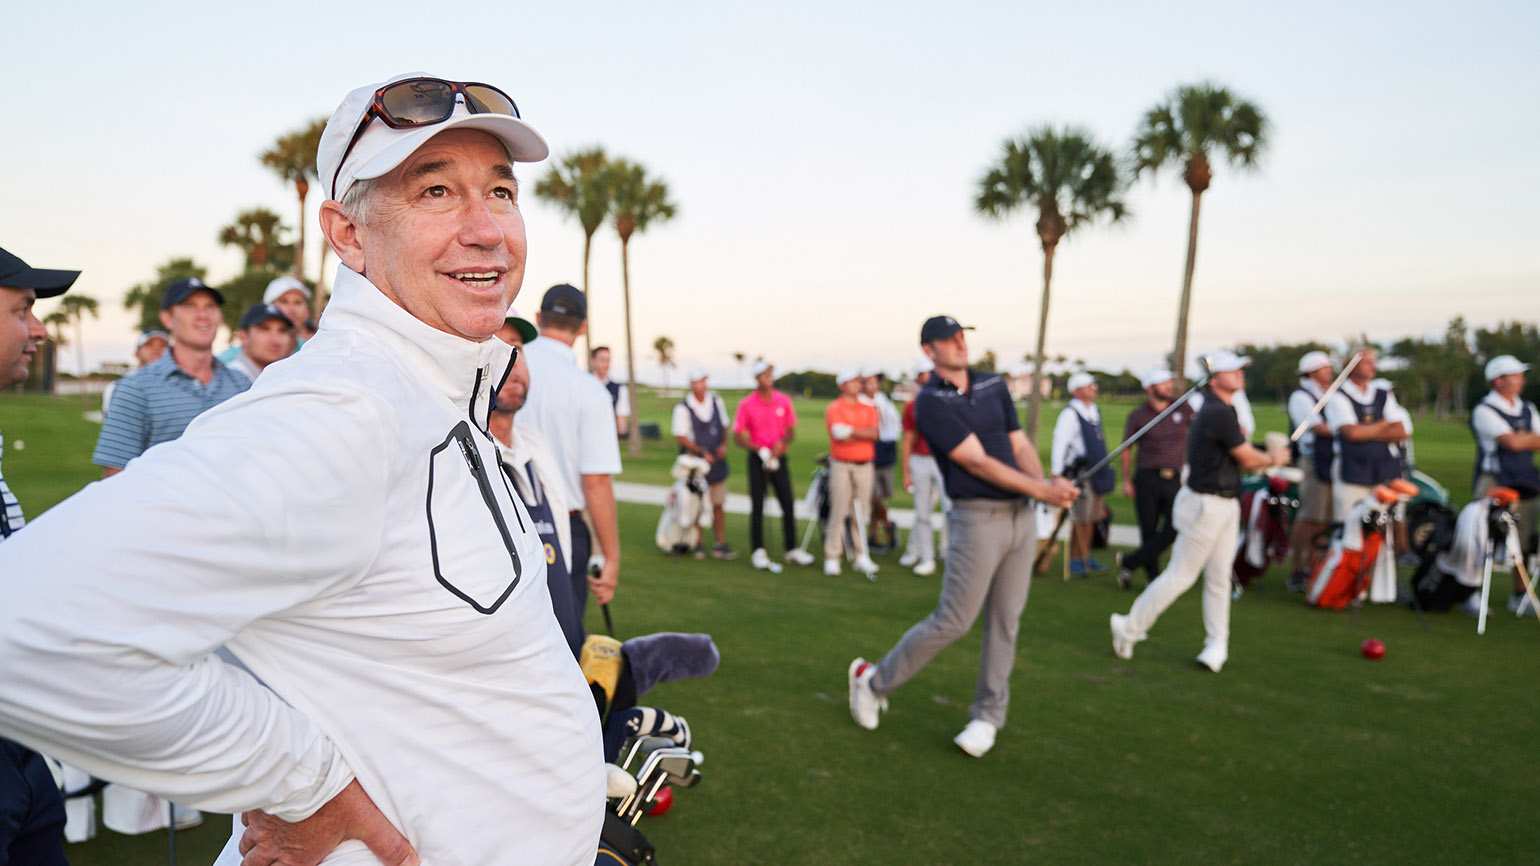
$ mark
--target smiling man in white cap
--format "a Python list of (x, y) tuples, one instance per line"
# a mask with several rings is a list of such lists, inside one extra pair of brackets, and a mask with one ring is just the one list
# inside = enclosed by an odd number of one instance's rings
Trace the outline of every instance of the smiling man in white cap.
[[(149, 451), (110, 482), (89, 486), (0, 549), (0, 731), (94, 773), (210, 811), (245, 812), (246, 832), (223, 851), (218, 864), (251, 863), (465, 863), (591, 863), (605, 803), (600, 738), (591, 695), (551, 610), (541, 539), (498, 468), (498, 449), (487, 431), (493, 394), (512, 366), (512, 348), (493, 338), (524, 277), (525, 235), (512, 163), (542, 160), (547, 146), (495, 87), (406, 75), (350, 92), (326, 126), (317, 160), (326, 194), (320, 226), (341, 262), (326, 320), (305, 351), (265, 372), (256, 388), (202, 415), (179, 440)], [(251, 672), (223, 663), (212, 652), (222, 645)]]
[(1276, 465), (1273, 457), (1249, 444), (1230, 401), (1245, 385), (1244, 369), (1251, 360), (1225, 350), (1208, 355), (1209, 382), (1206, 391), (1208, 397), (1192, 422), (1187, 442), (1189, 474), (1173, 508), (1173, 523), (1178, 532), (1167, 568), (1139, 595), (1127, 616), (1114, 613), (1110, 619), (1113, 650), (1120, 659), (1131, 659), (1136, 642), (1142, 641), (1159, 616), (1203, 574), (1202, 618), (1206, 634), (1204, 647), (1195, 660), (1201, 666), (1217, 674), (1228, 658), (1231, 576), (1239, 529), (1241, 472)]
[(1294, 443), (1296, 467), (1304, 472), (1299, 487), (1300, 504), (1290, 538), (1294, 568), (1286, 585), (1290, 591), (1305, 591), (1318, 554), (1313, 540), (1333, 522), (1332, 483), (1333, 441), (1331, 429), (1322, 414), (1311, 412), (1335, 377), (1331, 359), (1325, 352), (1316, 350), (1303, 355), (1298, 363), (1299, 384), (1287, 401), (1290, 430), (1296, 429), (1310, 419), (1306, 433)]
[[(1483, 372), (1492, 389), (1471, 412), (1470, 423), (1478, 448), (1473, 495), (1478, 499), (1494, 486), (1509, 487), (1521, 495), (1511, 509), (1516, 520), (1522, 549), (1527, 557), (1536, 554), (1540, 541), (1536, 534), (1540, 507), (1540, 470), (1536, 466), (1535, 454), (1540, 451), (1540, 415), (1534, 403), (1522, 399), (1526, 374), (1531, 367), (1511, 355), (1501, 355), (1490, 359)], [(1527, 603), (1519, 575), (1515, 571), (1513, 592), (1508, 603), (1509, 610), (1533, 616), (1537, 614)]]
[[(1066, 387), (1072, 398), (1060, 415), (1054, 427), (1051, 452), (1051, 470), (1054, 475), (1072, 478), (1105, 458), (1108, 450), (1098, 407), (1095, 405), (1098, 394), (1098, 383), (1090, 373), (1080, 371), (1070, 376)], [(1093, 524), (1102, 517), (1106, 495), (1116, 489), (1115, 469), (1109, 464), (1087, 479), (1073, 508), (1073, 525), (1070, 542), (1070, 573), (1079, 577), (1106, 570), (1106, 566), (1089, 556)]]

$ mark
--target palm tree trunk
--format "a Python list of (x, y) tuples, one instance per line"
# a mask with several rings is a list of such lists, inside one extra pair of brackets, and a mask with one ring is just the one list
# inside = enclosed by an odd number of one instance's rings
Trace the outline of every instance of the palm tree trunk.
[(628, 432), (628, 450), (632, 457), (641, 455), (640, 429), (635, 374), (630, 297), (629, 292), (628, 239), (622, 238), (622, 249), (623, 296), (627, 361), (627, 382), (628, 396), (632, 410), (632, 420)]
[(1185, 390), (1185, 380), (1188, 324), (1191, 289), (1194, 275), (1200, 206), (1201, 192), (1194, 192), (1193, 196), (1189, 234), (1189, 242), (1186, 260), (1183, 286), (1180, 301), (1176, 338), (1172, 361), (1172, 371), (1178, 393)]
[[(584, 344), (585, 356), (592, 358), (592, 302), (589, 293), (589, 268), (592, 233), (586, 233), (583, 252), (582, 275), (582, 288), (587, 308), (588, 329), (584, 333)], [(624, 253), (623, 255), (623, 268), (624, 266)]]
[(306, 201), (308, 190), (297, 190), (300, 208), (300, 214), (298, 226), (298, 237), (295, 254), (294, 265), (294, 275), (299, 279), (304, 280), (305, 276), (304, 267), (304, 262), (306, 238)]
[(82, 316), (75, 316), (77, 356), (77, 371), (80, 377), (78, 381), (80, 388), (81, 401), (83, 406), (88, 406), (89, 399), (85, 389), (85, 372), (83, 356), (83, 339)]
[(1046, 328), (1050, 303), (1050, 292), (1053, 261), (1056, 243), (1044, 245), (1043, 285), (1040, 306), (1040, 315), (1033, 374), (1029, 399), (1026, 435), (1032, 442), (1036, 443), (1039, 424), (1042, 396), (1041, 386), (1045, 361), (1045, 346)]

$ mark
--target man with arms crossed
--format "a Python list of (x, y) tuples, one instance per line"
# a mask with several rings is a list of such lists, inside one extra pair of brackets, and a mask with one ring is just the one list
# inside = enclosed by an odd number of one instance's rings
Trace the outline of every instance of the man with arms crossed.
[(886, 698), (921, 670), (937, 653), (968, 632), (982, 609), (985, 618), (982, 659), (968, 725), (953, 741), (968, 754), (979, 758), (993, 746), (997, 730), (1005, 723), (1020, 617), (1027, 600), (1036, 538), (1036, 513), (1029, 496), (1063, 509), (1073, 503), (1080, 490), (1059, 476), (1045, 481), (1037, 452), (1020, 427), (1007, 387), (999, 376), (967, 369), (968, 349), (963, 327), (947, 315), (925, 321), (920, 337), (923, 350), (936, 366), (931, 379), (916, 398), (916, 419), (940, 466), (953, 506), (948, 516), (950, 540), (938, 607), (929, 617), (912, 627), (877, 664), (857, 657), (848, 668), (851, 714), (861, 728), (876, 729)]
[(774, 388), (775, 370), (771, 363), (759, 359), (752, 368), (756, 386), (738, 405), (733, 422), (734, 441), (748, 452), (747, 462), (750, 499), (751, 564), (757, 569), (769, 569), (772, 564), (764, 543), (764, 501), (768, 486), (773, 488), (782, 513), (783, 549), (786, 561), (799, 565), (810, 565), (815, 560), (811, 554), (797, 547), (795, 514), (789, 467), (786, 452), (794, 438), (797, 419), (793, 403), (787, 395)]
[[(1478, 447), (1474, 497), (1482, 497), (1494, 486), (1506, 486), (1518, 492), (1521, 498), (1511, 507), (1519, 535), (1520, 547), (1525, 556), (1533, 556), (1540, 541), (1536, 534), (1540, 513), (1540, 469), (1536, 469), (1535, 454), (1540, 451), (1540, 414), (1534, 404), (1522, 399), (1525, 373), (1531, 368), (1511, 355), (1500, 355), (1487, 362), (1484, 373), (1492, 388), (1472, 411), (1470, 422)], [(1522, 580), (1515, 569), (1513, 592), (1507, 604), (1509, 611), (1536, 616), (1523, 591)]]
[[(246, 834), (226, 847), (218, 865), (285, 863), (445, 863), (592, 863), (604, 800), (601, 741), (590, 694), (551, 611), (540, 540), (498, 471), (498, 452), (486, 430), (493, 392), (510, 368), (511, 348), (492, 339), (522, 279), (527, 246), (511, 162), (544, 159), (547, 145), (495, 88), (412, 76), (352, 91), (329, 120), (319, 147), (322, 230), (341, 262), (324, 325), (302, 353), (266, 372), (259, 387), (203, 414), (178, 441), (151, 450), (109, 482), (89, 486), (0, 547), (0, 732), (98, 775), (205, 809), (244, 813)], [(214, 656), (222, 644), (257, 678)]]
[(1161, 613), (1194, 584), (1201, 571), (1205, 578), (1202, 606), (1206, 640), (1196, 662), (1216, 674), (1226, 663), (1228, 651), (1231, 577), (1239, 529), (1241, 472), (1280, 464), (1247, 441), (1230, 401), (1244, 386), (1244, 368), (1251, 360), (1223, 350), (1210, 356), (1211, 375), (1204, 404), (1192, 421), (1187, 444), (1188, 478), (1175, 500), (1172, 521), (1178, 533), (1167, 568), (1136, 599), (1128, 615), (1111, 614), (1110, 623), (1114, 652), (1120, 659), (1131, 659), (1135, 643), (1142, 641)]
[[(617, 515), (612, 477), (622, 471), (614, 412), (609, 395), (596, 378), (580, 368), (572, 345), (587, 329), (585, 295), (570, 284), (552, 286), (543, 297), (537, 317), (540, 338), (526, 344), (526, 356), (531, 379), (541, 384), (530, 391), (525, 407), (514, 420), (521, 429), (528, 428), (548, 446), (556, 464), (551, 468), (561, 487), (559, 498), (567, 504), (571, 533), (570, 563), (577, 614), (581, 622), (590, 588), (600, 605), (610, 602), (618, 583), (620, 556)], [(604, 560), (597, 577), (588, 576), (595, 541)]]

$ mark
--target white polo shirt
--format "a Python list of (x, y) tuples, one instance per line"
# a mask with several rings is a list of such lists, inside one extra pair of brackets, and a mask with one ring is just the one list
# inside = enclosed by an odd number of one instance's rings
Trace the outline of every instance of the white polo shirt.
[(573, 347), (549, 337), (541, 337), (525, 344), (524, 350), (530, 373), (530, 386), (526, 404), (515, 417), (515, 430), (529, 429), (548, 447), (553, 463), (550, 474), (559, 486), (561, 498), (573, 511), (586, 508), (581, 479), (582, 475), (618, 475), (622, 469), (612, 403), (608, 392), (597, 378), (579, 367)]

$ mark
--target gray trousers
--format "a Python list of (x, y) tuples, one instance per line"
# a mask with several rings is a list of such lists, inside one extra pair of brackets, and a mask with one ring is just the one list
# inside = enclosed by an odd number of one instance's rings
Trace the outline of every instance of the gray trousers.
[(1009, 678), (1013, 667), (1020, 617), (1028, 598), (1036, 539), (1035, 511), (1030, 501), (956, 500), (947, 516), (949, 540), (939, 602), (934, 612), (910, 629), (879, 662), (871, 686), (879, 696), (891, 693), (908, 681), (944, 648), (968, 633), (982, 610), (984, 617), (983, 645), (974, 701), (969, 710), (970, 718), (984, 720), (999, 728), (1004, 726), (1009, 698)]

